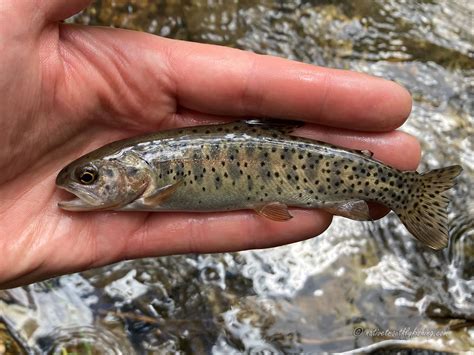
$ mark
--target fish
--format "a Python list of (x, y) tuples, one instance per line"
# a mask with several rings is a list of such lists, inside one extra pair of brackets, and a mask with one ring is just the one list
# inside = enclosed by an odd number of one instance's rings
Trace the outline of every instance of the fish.
[(293, 217), (287, 208), (322, 209), (336, 215), (359, 221), (371, 221), (367, 202), (376, 202), (393, 210), (410, 233), (422, 243), (435, 250), (446, 248), (449, 239), (447, 209), (449, 202), (447, 191), (455, 185), (454, 179), (462, 172), (462, 166), (454, 165), (422, 173), (395, 169), (375, 159), (370, 151), (348, 149), (294, 135), (294, 129), (303, 126), (302, 122), (271, 119), (251, 119), (229, 123), (182, 128), (158, 132), (113, 142), (80, 157), (63, 168), (56, 177), (56, 186), (76, 195), (75, 199), (58, 202), (59, 207), (68, 211), (171, 211), (214, 212), (250, 209), (262, 217), (277, 221), (287, 221)]

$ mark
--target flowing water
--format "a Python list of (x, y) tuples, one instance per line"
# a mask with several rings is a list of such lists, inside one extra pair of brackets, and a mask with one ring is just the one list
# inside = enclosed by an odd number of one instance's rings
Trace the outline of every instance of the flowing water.
[(161, 353), (230, 354), (310, 353), (356, 351), (363, 353), (380, 351), (397, 352), (413, 349), (426, 352), (443, 351), (461, 352), (474, 348), (474, 119), (474, 4), (470, 1), (359, 0), (355, 1), (319, 0), (310, 1), (200, 0), (103, 0), (94, 2), (91, 7), (69, 21), (89, 25), (105, 25), (145, 31), (173, 38), (225, 45), (326, 66), (356, 70), (395, 80), (409, 89), (414, 98), (413, 113), (402, 129), (418, 137), (423, 148), (422, 170), (461, 163), (464, 170), (454, 191), (454, 202), (451, 206), (451, 242), (448, 249), (434, 253), (415, 243), (393, 214), (377, 222), (360, 223), (338, 218), (323, 236), (291, 245), (265, 250), (226, 254), (176, 256), (129, 261), (20, 288), (0, 292), (0, 353), (103, 354)]

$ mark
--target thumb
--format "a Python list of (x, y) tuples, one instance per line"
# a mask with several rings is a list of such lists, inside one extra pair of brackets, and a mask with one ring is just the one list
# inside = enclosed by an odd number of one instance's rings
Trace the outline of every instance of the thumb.
[(31, 24), (35, 25), (46, 22), (54, 22), (63, 20), (77, 13), (89, 5), (92, 0), (2, 0), (0, 3), (0, 18), (3, 17), (13, 19), (18, 18), (25, 19), (31, 19)]
[(63, 20), (79, 12), (83, 9), (89, 5), (92, 0), (66, 0), (68, 1), (60, 0), (36, 0), (44, 15), (46, 21), (54, 22)]
[[(0, 50), (2, 47), (2, 39), (10, 37), (21, 38), (22, 41), (25, 38), (33, 38), (33, 34), (44, 28), (45, 24), (52, 22), (63, 20), (77, 13), (90, 4), (91, 0), (0, 0)], [(20, 37), (17, 35), (25, 35), (25, 37)], [(9, 25), (3, 25), (4, 23)]]

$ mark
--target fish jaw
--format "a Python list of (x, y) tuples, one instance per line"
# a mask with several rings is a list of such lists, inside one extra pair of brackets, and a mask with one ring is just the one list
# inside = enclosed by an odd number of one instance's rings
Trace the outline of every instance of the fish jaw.
[(75, 199), (67, 201), (62, 201), (58, 202), (58, 207), (64, 210), (69, 211), (88, 211), (94, 208), (92, 207), (94, 206), (89, 205), (79, 198), (75, 198)]
[(81, 192), (81, 190), (66, 186), (62, 186), (58, 185), (58, 187), (67, 191), (75, 196), (75, 198), (71, 200), (66, 200), (58, 202), (58, 207), (64, 210), (71, 211), (88, 211), (95, 210), (101, 207), (100, 205), (94, 204), (94, 199), (87, 191)]

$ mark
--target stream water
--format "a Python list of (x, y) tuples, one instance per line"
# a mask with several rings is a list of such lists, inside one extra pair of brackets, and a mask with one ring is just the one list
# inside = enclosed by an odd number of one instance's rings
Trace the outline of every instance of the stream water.
[(451, 239), (449, 248), (436, 253), (426, 249), (411, 238), (393, 214), (377, 222), (354, 222), (339, 218), (323, 236), (306, 241), (272, 249), (225, 254), (176, 256), (129, 261), (24, 287), (0, 292), (0, 353), (103, 354), (163, 353), (226, 354), (314, 353), (351, 351), (365, 353), (383, 350), (387, 353), (412, 349), (428, 352), (442, 351), (463, 352), (474, 348), (474, 58), (474, 2), (468, 1), (359, 0), (355, 1), (315, 0), (274, 1), (236, 0), (101, 0), (68, 21), (88, 25), (105, 25), (145, 31), (173, 38), (224, 45), (320, 65), (361, 71), (397, 81), (407, 87), (414, 97), (413, 112), (402, 129), (418, 137), (423, 147), (422, 170), (460, 163), (464, 169), (453, 192), (453, 202), (450, 207)]

